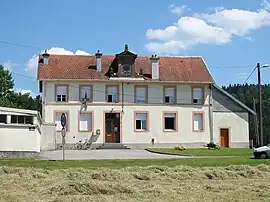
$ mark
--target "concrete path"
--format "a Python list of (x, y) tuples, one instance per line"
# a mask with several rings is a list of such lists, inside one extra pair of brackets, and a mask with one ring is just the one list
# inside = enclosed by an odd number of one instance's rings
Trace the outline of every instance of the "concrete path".
[[(168, 155), (152, 153), (145, 150), (132, 150), (134, 149), (128, 150), (121, 149), (117, 150), (111, 150), (107, 149), (109, 150), (66, 150), (65, 153), (65, 159), (68, 160), (100, 160), (105, 159), (103, 160), (114, 159), (149, 159), (180, 158), (192, 158), (190, 157), (184, 156)], [(62, 158), (62, 150), (57, 150), (55, 151), (49, 151), (43, 152), (40, 154), (40, 158), (44, 160), (61, 160)]]

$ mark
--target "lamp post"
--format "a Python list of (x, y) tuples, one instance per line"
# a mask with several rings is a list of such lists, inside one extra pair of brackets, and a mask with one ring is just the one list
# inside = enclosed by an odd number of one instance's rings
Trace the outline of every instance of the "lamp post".
[(260, 144), (262, 147), (264, 143), (263, 142), (263, 130), (262, 113), (262, 100), (261, 83), (261, 78), (260, 69), (263, 68), (268, 68), (269, 66), (270, 65), (266, 64), (261, 67), (259, 62), (258, 64), (257, 62), (257, 66), (258, 80), (258, 92), (259, 108), (259, 132), (260, 140)]

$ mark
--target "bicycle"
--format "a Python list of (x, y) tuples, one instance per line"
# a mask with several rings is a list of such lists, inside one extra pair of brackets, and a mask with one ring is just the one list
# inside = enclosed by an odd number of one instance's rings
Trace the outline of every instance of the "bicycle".
[(91, 144), (91, 140), (90, 142), (91, 135), (90, 138), (86, 138), (84, 143), (83, 144), (81, 140), (78, 142), (74, 144), (74, 149), (79, 150), (86, 150), (90, 148), (92, 143)]

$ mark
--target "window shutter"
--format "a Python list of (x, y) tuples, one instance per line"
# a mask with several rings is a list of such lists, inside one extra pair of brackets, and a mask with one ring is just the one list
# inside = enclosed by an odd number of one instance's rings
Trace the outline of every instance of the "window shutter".
[(62, 130), (61, 121), (61, 113), (56, 113), (55, 121), (56, 125), (56, 131), (61, 131)]
[(146, 120), (147, 116), (147, 114), (145, 113), (136, 113), (136, 120)]
[(175, 88), (165, 88), (165, 102), (168, 103), (174, 103), (175, 101)]
[(202, 99), (202, 96), (203, 92), (202, 88), (194, 88), (193, 91), (193, 98), (196, 99)]
[(81, 131), (86, 131), (91, 130), (91, 115), (89, 114), (80, 114), (80, 122), (79, 120), (80, 125), (80, 127), (79, 125)]
[(67, 93), (67, 87), (65, 86), (58, 86), (56, 90), (57, 91), (57, 95), (66, 95)]
[(146, 88), (144, 87), (136, 87), (136, 102), (142, 102), (146, 101)]
[(194, 117), (194, 130), (197, 131), (204, 129), (202, 127), (202, 114), (195, 114)]
[(163, 116), (166, 118), (176, 118), (176, 114), (174, 113), (167, 113)]

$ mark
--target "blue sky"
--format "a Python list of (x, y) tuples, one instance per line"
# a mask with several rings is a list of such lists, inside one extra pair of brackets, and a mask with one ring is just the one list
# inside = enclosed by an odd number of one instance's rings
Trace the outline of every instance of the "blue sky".
[[(218, 85), (226, 85), (230, 83), (243, 83), (258, 61), (262, 64), (270, 63), (269, 51), (266, 47), (270, 47), (270, 3), (262, 0), (225, 0), (221, 1), (211, 0), (198, 1), (194, 0), (168, 0), (164, 1), (144, 0), (131, 1), (121, 0), (113, 1), (103, 0), (95, 1), (79, 0), (75, 1), (53, 0), (42, 1), (30, 0), (21, 1), (15, 0), (1, 2), (0, 62), (13, 72), (16, 90), (31, 91), (36, 95), (38, 91), (38, 83), (31, 77), (36, 77), (36, 56), (47, 48), (53, 53), (71, 54), (76, 53), (95, 53), (98, 48), (105, 54), (114, 54), (123, 50), (124, 44), (128, 44), (131, 50), (135, 51), (138, 55), (150, 55), (154, 53), (161, 55), (203, 56)], [(262, 70), (262, 82), (270, 83), (270, 68)], [(3, 41), (31, 46), (37, 48), (28, 48), (1, 43)], [(257, 83), (256, 73), (247, 81), (251, 83)]]

